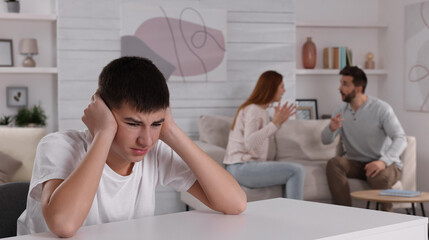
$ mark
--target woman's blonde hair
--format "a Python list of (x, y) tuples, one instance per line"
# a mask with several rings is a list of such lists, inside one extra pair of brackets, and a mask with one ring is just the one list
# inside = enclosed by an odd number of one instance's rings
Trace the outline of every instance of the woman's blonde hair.
[(264, 105), (272, 102), (274, 98), (277, 91), (278, 87), (281, 83), (283, 79), (282, 75), (275, 71), (269, 71), (263, 72), (259, 78), (253, 91), (249, 97), (238, 109), (233, 122), (231, 129), (233, 130), (235, 126), (236, 120), (239, 113), (242, 109), (251, 104)]

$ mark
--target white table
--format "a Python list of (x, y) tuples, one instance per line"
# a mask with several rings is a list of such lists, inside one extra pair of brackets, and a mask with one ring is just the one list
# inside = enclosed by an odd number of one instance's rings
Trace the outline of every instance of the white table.
[[(339, 239), (344, 240), (348, 239), (371, 240), (387, 239), (391, 240), (400, 239), (427, 240), (427, 218), (415, 216), (364, 209), (347, 207), (311, 202), (279, 198), (249, 203), (247, 209), (243, 214), (234, 216), (226, 215), (210, 212), (198, 211), (184, 212), (121, 222), (90, 226), (81, 228), (72, 239), (87, 240), (101, 239), (106, 240), (147, 239), (184, 239), (188, 240), (197, 239), (243, 239), (247, 240), (258, 239), (266, 240), (281, 239), (295, 239), (299, 240), (310, 239)], [(49, 232), (23, 236), (10, 239), (29, 239), (33, 240), (52, 239), (53, 235)]]

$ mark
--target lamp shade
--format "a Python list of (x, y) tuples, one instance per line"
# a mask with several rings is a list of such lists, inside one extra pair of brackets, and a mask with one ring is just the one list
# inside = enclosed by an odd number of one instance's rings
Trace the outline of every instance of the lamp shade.
[(31, 54), (31, 55), (38, 54), (38, 51), (37, 40), (33, 38), (27, 38), (25, 39), (21, 39), (19, 49), (20, 53), (24, 55)]

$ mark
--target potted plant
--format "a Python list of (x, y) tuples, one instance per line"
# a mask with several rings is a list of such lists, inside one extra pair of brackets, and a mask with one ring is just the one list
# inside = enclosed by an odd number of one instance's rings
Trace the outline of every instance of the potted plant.
[(20, 11), (20, 4), (18, 0), (5, 0), (6, 4), (7, 2), (8, 12), (11, 13), (19, 13)]
[(0, 126), (7, 126), (11, 124), (12, 120), (12, 116), (6, 115), (2, 115), (4, 116), (0, 118)]
[(46, 116), (44, 111), (41, 107), (40, 105), (35, 105), (32, 110), (31, 110), (26, 107), (20, 108), (16, 116), (14, 117), (15, 125), (21, 127), (41, 127), (46, 126), (46, 122), (47, 116)]

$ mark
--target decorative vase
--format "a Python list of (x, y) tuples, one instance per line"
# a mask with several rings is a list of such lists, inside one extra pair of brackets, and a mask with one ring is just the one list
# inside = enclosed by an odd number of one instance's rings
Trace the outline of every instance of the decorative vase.
[(316, 62), (316, 47), (311, 37), (307, 37), (307, 41), (304, 44), (302, 49), (302, 53), (303, 67), (306, 69), (311, 69), (315, 68)]
[(19, 13), (20, 11), (20, 3), (17, 1), (5, 1), (7, 2), (8, 12), (11, 13)]

